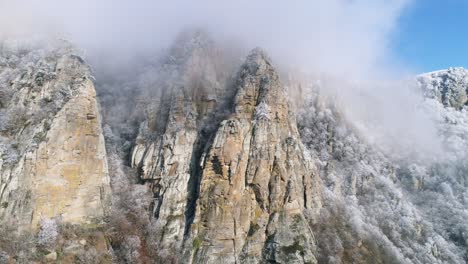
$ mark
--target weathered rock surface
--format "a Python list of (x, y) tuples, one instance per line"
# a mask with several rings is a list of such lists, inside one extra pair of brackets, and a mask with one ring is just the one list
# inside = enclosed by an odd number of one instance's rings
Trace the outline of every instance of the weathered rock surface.
[[(186, 261), (205, 262), (217, 262), (223, 260), (235, 262), (241, 259), (254, 262), (269, 258), (280, 262), (297, 255), (303, 261), (313, 261), (313, 240), (310, 231), (301, 236), (284, 232), (283, 227), (294, 224), (297, 232), (308, 227), (302, 211), (320, 208), (320, 194), (313, 166), (307, 159), (302, 146), (298, 139), (298, 133), (278, 76), (263, 51), (255, 50), (242, 67), (236, 85), (229, 89), (226, 75), (220, 74), (213, 48), (201, 35), (173, 49), (173, 61), (165, 64), (162, 73), (161, 101), (147, 114), (148, 118), (142, 125), (132, 156), (132, 164), (139, 169), (141, 179), (150, 182), (155, 193), (154, 213), (160, 236), (159, 242), (162, 248), (178, 248), (186, 251)], [(232, 111), (223, 122), (225, 114), (216, 112), (219, 104), (230, 101)], [(212, 128), (205, 128), (207, 122), (213, 122)]]
[(193, 228), (194, 242), (194, 262), (199, 263), (254, 263), (265, 261), (284, 263), (315, 263), (313, 235), (304, 216), (304, 212), (316, 212), (321, 207), (320, 182), (313, 164), (306, 155), (298, 134), (294, 116), (290, 111), (283, 87), (270, 61), (263, 51), (257, 48), (251, 52), (242, 66), (235, 86), (237, 91), (235, 96), (232, 114), (226, 120), (222, 121), (204, 161), (196, 216)]
[[(0, 219), (2, 223), (11, 222), (19, 223), (21, 227), (36, 227), (40, 218), (49, 218), (60, 217), (63, 221), (73, 223), (83, 223), (94, 218), (101, 218), (104, 214), (104, 203), (109, 192), (109, 181), (104, 140), (101, 129), (99, 108), (96, 99), (96, 95), (89, 70), (80, 57), (73, 55), (72, 48), (60, 46), (60, 48), (49, 50), (38, 50), (18, 52), (2, 50), (5, 63), (1, 69), (3, 97), (8, 93), (9, 98), (2, 103), (4, 123), (0, 133), (3, 143), (0, 158)], [(7, 112), (15, 108), (17, 112)]]
[(140, 102), (145, 108), (146, 119), (141, 125), (131, 159), (132, 166), (138, 169), (141, 180), (150, 184), (155, 194), (154, 212), (158, 245), (160, 249), (184, 251), (184, 255), (178, 257), (180, 261), (197, 263), (242, 262), (255, 263), (265, 261), (313, 263), (315, 243), (305, 215), (315, 215), (321, 206), (320, 182), (312, 161), (308, 158), (299, 138), (294, 116), (290, 109), (284, 89), (275, 70), (267, 56), (259, 48), (252, 51), (238, 73), (225, 68), (226, 59), (203, 34), (198, 32), (178, 41), (167, 60), (158, 71), (156, 80)]
[(198, 139), (199, 128), (208, 115), (217, 105), (221, 94), (225, 92), (226, 74), (220, 70), (218, 52), (211, 41), (202, 32), (196, 32), (188, 35), (182, 35), (170, 52), (164, 63), (157, 71), (158, 76), (152, 87), (142, 96), (141, 105), (145, 108), (146, 118), (140, 127), (140, 131), (133, 150), (131, 164), (138, 169), (141, 180), (149, 183), (155, 195), (155, 201), (153, 207), (153, 212), (160, 234), (159, 242), (163, 248), (179, 248), (182, 244), (187, 222), (190, 215), (190, 200), (196, 183), (190, 176), (195, 174), (194, 161), (201, 143), (205, 139)]

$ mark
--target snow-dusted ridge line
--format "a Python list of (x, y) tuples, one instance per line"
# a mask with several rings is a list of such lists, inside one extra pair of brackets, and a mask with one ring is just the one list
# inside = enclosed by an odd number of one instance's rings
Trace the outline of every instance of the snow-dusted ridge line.
[(429, 77), (440, 74), (447, 73), (451, 70), (453, 69), (457, 70), (466, 71), (464, 72), (468, 73), (468, 69), (465, 68), (460, 66), (461, 67), (451, 67), (444, 69), (437, 70), (429, 72), (422, 73), (417, 75), (417, 77)]

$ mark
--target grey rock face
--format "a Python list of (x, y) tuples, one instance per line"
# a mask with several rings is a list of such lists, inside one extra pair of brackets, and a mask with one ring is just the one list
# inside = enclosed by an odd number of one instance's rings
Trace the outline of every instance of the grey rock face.
[(100, 117), (93, 82), (88, 68), (78, 56), (73, 55), (73, 49), (61, 43), (57, 48), (49, 50), (35, 49), (15, 50), (15, 46), (5, 45), (1, 55), (2, 63), (0, 71), (2, 102), (1, 108), (0, 157), (0, 221), (5, 222), (17, 222), (19, 227), (35, 226), (41, 218), (61, 217), (65, 222), (82, 223), (96, 217), (104, 216), (104, 200), (109, 192), (109, 182), (104, 139), (101, 130)]
[(255, 49), (249, 55), (241, 68), (236, 84), (237, 93), (234, 100), (233, 112), (219, 127), (209, 151), (205, 155), (193, 235), (197, 245), (194, 255), (194, 261), (204, 263), (216, 263), (222, 261), (255, 263), (263, 261), (315, 263), (313, 234), (308, 227), (303, 213), (307, 210), (316, 211), (321, 207), (320, 183), (313, 165), (307, 157), (299, 138), (294, 118), (290, 111), (280, 80), (268, 57), (259, 49)]
[(206, 138), (199, 138), (200, 128), (210, 112), (215, 108), (225, 90), (226, 78), (219, 68), (217, 51), (211, 42), (200, 31), (188, 36), (184, 35), (173, 48), (163, 64), (158, 70), (156, 80), (151, 87), (144, 92), (142, 97), (150, 99), (142, 99), (141, 104), (146, 113), (146, 118), (140, 126), (140, 130), (133, 150), (131, 163), (139, 172), (139, 177), (150, 185), (155, 195), (153, 212), (160, 235), (158, 240), (162, 248), (181, 248), (185, 233), (187, 228), (186, 224), (191, 216), (192, 205), (191, 196), (195, 195), (197, 180), (192, 177), (196, 172), (198, 164), (195, 164), (200, 151)]
[(307, 156), (299, 138), (294, 117), (289, 108), (284, 89), (274, 68), (265, 53), (259, 49), (252, 51), (234, 79), (230, 82), (231, 70), (225, 67), (226, 58), (204, 36), (198, 33), (180, 42), (171, 50), (172, 54), (159, 70), (155, 86), (147, 91), (146, 98), (153, 93), (155, 100), (141, 101), (146, 113), (132, 155), (131, 165), (138, 169), (141, 179), (151, 186), (155, 194), (154, 211), (159, 247), (163, 249), (174, 249), (186, 252), (180, 258), (183, 262), (206, 263), (219, 263), (219, 261), (256, 263), (268, 260), (282, 262), (295, 259), (297, 263), (315, 262), (313, 233), (309, 229), (304, 213), (315, 214), (321, 206), (320, 182), (312, 162)]

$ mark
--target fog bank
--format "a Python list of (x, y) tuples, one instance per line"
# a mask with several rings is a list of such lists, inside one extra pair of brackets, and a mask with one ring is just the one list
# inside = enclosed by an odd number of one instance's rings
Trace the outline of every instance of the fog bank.
[(118, 57), (122, 58), (160, 49), (167, 46), (177, 33), (188, 27), (199, 27), (210, 31), (217, 40), (240, 42), (247, 47), (261, 46), (273, 56), (285, 62), (311, 70), (342, 75), (365, 76), (371, 73), (384, 72), (397, 63), (388, 48), (400, 14), (408, 4), (408, 0), (347, 0), (293, 1), (217, 1), (213, 0), (191, 1), (187, 0), (161, 1), (139, 0), (135, 1), (125, 0), (91, 0), (71, 1), (49, 0), (2, 0), (0, 4), (0, 37), (11, 36), (49, 35), (66, 37), (93, 56), (107, 54), (112, 58)]
[(94, 68), (112, 72), (113, 68), (131, 68), (134, 57), (149, 59), (162, 49), (168, 47), (178, 33), (186, 28), (201, 28), (209, 32), (217, 42), (242, 47), (246, 50), (260, 45), (271, 55), (275, 63), (285, 69), (295, 69), (318, 76), (331, 76), (340, 81), (329, 83), (323, 88), (341, 99), (344, 110), (361, 131), (377, 143), (407, 147), (410, 143), (422, 152), (434, 153), (439, 151), (437, 135), (430, 118), (417, 110), (420, 98), (412, 93), (407, 85), (393, 80), (406, 78), (405, 74), (410, 71), (402, 60), (393, 54), (390, 47), (398, 31), (398, 20), (403, 11), (411, 7), (410, 0), (361, 0), (277, 1), (257, 0), (222, 1), (208, 0), (197, 1), (181, 0), (165, 1), (93, 0), (67, 1), (55, 0), (0, 0), (0, 39), (32, 39), (67, 38), (81, 49)]

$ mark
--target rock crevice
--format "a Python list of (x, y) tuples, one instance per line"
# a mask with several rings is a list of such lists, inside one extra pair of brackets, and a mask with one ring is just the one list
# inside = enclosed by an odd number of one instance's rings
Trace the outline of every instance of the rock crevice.
[[(132, 164), (139, 169), (141, 179), (150, 183), (155, 194), (155, 220), (160, 248), (184, 250), (183, 259), (188, 262), (215, 263), (226, 261), (231, 263), (260, 262), (268, 259), (280, 262), (296, 258), (300, 261), (315, 262), (313, 236), (304, 215), (306, 210), (317, 212), (321, 206), (320, 180), (313, 165), (300, 141), (294, 115), (290, 109), (283, 86), (268, 56), (259, 48), (253, 49), (232, 79), (215, 67), (217, 54), (210, 41), (189, 41), (185, 44), (179, 42), (178, 47), (184, 47), (182, 54), (176, 53), (171, 56), (177, 63), (164, 64), (160, 73), (162, 86), (153, 88), (153, 92), (159, 89), (163, 99), (147, 112), (147, 117), (141, 126), (140, 133), (133, 151)], [(159, 113), (159, 118), (151, 113)]]

